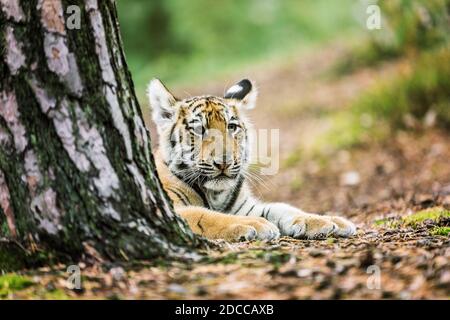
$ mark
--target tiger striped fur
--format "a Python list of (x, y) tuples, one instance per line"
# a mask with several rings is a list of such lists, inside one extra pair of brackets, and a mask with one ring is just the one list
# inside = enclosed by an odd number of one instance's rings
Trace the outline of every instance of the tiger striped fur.
[[(224, 239), (229, 241), (250, 240), (254, 239), (269, 240), (284, 236), (313, 239), (329, 235), (348, 237), (354, 235), (356, 231), (354, 224), (342, 217), (311, 214), (284, 203), (264, 203), (253, 195), (246, 179), (250, 158), (250, 144), (248, 134), (250, 124), (245, 115), (245, 110), (255, 107), (257, 92), (254, 84), (248, 80), (242, 80), (227, 91), (224, 97), (210, 96), (198, 96), (182, 100), (176, 99), (158, 79), (153, 79), (150, 83), (147, 91), (153, 117), (159, 136), (159, 149), (156, 154), (156, 163), (159, 176), (166, 191), (174, 204), (175, 211), (184, 218), (194, 232), (211, 239)], [(222, 141), (217, 148), (217, 140)]]

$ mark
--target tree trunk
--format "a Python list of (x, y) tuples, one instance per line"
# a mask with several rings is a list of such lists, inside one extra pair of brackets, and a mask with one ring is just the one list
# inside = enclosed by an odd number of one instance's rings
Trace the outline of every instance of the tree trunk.
[[(175, 213), (157, 177), (150, 147), (150, 138), (145, 126), (125, 59), (119, 32), (117, 15), (114, 1), (83, 0), (73, 1), (49, 0), (0, 0), (0, 228), (0, 238), (8, 238), (32, 248), (43, 248), (76, 259), (86, 254), (121, 260), (162, 256), (180, 255), (201, 243)], [(77, 25), (77, 11), (81, 22)]]

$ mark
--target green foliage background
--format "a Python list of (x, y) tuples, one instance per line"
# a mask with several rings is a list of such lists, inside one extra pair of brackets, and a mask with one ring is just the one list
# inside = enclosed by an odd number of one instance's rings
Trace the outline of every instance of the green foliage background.
[[(402, 127), (404, 116), (424, 117), (430, 110), (437, 113), (439, 122), (449, 128), (450, 56), (449, 47), (450, 23), (449, 17), (450, 0), (332, 0), (151, 0), (118, 0), (119, 17), (128, 60), (139, 97), (143, 98), (146, 84), (153, 77), (159, 77), (171, 86), (202, 83), (251, 65), (266, 66), (273, 61), (312, 48), (321, 51), (325, 42), (334, 42), (347, 45), (350, 49), (348, 55), (336, 65), (337, 74), (341, 76), (362, 67), (376, 67), (387, 59), (407, 58), (413, 62), (413, 69), (387, 83), (379, 83), (370, 90), (361, 94), (361, 98), (351, 109), (353, 114), (335, 116), (345, 120), (337, 123), (354, 123), (355, 114), (371, 114), (378, 119), (386, 119), (393, 127)], [(367, 6), (374, 3), (380, 6), (382, 18), (382, 29), (369, 31), (366, 27)], [(353, 127), (348, 132), (360, 132)]]
[(348, 35), (358, 30), (358, 22), (353, 17), (355, 0), (329, 1), (325, 0), (188, 0), (118, 0), (119, 17), (127, 56), (140, 95), (144, 85), (152, 77), (159, 77), (170, 84), (195, 82), (219, 75), (244, 65), (307, 48), (325, 41), (334, 39), (341, 35)]

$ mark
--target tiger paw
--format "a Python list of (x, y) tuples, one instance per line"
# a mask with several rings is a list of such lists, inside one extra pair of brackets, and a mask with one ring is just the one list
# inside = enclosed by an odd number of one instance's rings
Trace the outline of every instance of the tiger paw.
[(224, 232), (221, 237), (228, 241), (263, 240), (273, 240), (279, 238), (280, 234), (279, 230), (274, 224), (263, 218), (255, 217), (239, 217), (239, 220), (227, 226), (223, 232)]
[(327, 218), (337, 225), (338, 229), (334, 231), (334, 235), (342, 237), (350, 237), (356, 234), (356, 226), (350, 221), (342, 217), (336, 216), (324, 216)]
[(324, 238), (328, 236), (337, 236), (348, 237), (354, 235), (356, 231), (356, 228), (353, 223), (343, 218), (335, 216), (322, 216), (314, 214), (308, 214), (304, 213), (287, 217), (281, 221), (282, 226), (281, 231), (282, 234), (296, 238), (309, 239), (317, 239)]

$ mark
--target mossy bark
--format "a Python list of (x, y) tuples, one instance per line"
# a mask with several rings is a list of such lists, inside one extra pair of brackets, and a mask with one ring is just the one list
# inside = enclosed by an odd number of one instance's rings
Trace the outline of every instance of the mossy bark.
[[(158, 256), (182, 255), (202, 243), (192, 233), (181, 219), (173, 213), (172, 207), (157, 177), (150, 147), (150, 138), (145, 127), (123, 51), (114, 1), (81, 0), (77, 1), (43, 0), (20, 1), (16, 0), (1, 0), (0, 16), (0, 237), (12, 238), (28, 247), (43, 247), (76, 259), (84, 254), (95, 255), (112, 259), (152, 258)], [(75, 4), (80, 10), (80, 29), (69, 29), (67, 7)]]

